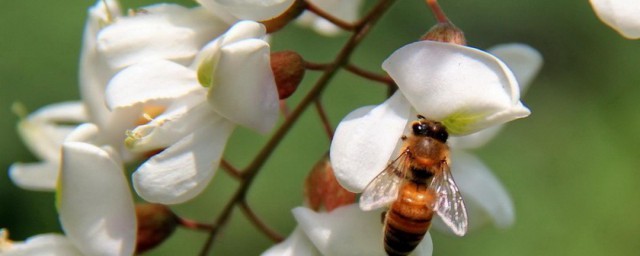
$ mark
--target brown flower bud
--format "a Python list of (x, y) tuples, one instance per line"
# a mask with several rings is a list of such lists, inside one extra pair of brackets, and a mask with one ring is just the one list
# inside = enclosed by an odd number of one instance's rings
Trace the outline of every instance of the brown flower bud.
[(266, 27), (267, 33), (273, 33), (281, 29), (295, 19), (306, 9), (306, 5), (304, 0), (296, 0), (285, 12), (278, 16), (274, 18), (263, 21), (259, 21)]
[(176, 215), (167, 206), (159, 204), (136, 204), (136, 211), (138, 225), (137, 236), (136, 254), (142, 253), (155, 247), (160, 244), (173, 233), (179, 223)]
[(301, 56), (297, 53), (293, 51), (283, 51), (271, 53), (271, 65), (278, 91), (279, 97), (281, 99), (286, 99), (295, 91), (302, 80), (305, 72), (304, 62)]
[(316, 211), (323, 209), (329, 212), (338, 207), (354, 203), (356, 199), (356, 194), (348, 191), (341, 186), (336, 179), (328, 157), (325, 156), (313, 167), (306, 179), (304, 189), (304, 193), (307, 205), (312, 209)]
[(466, 40), (463, 31), (451, 23), (449, 22), (440, 22), (434, 26), (424, 35), (419, 39), (424, 40), (428, 40), (441, 42), (450, 43), (461, 45), (466, 45)]

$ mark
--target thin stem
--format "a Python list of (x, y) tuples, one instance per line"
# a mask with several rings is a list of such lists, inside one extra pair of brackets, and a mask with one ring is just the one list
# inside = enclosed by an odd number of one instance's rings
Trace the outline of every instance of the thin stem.
[(237, 179), (239, 179), (242, 177), (242, 173), (236, 168), (229, 163), (229, 162), (224, 159), (222, 159), (220, 163), (221, 167), (229, 174), (233, 177)]
[(333, 136), (333, 130), (323, 106), (321, 101), (320, 98), (316, 98), (314, 102), (315, 107), (318, 114), (320, 118), (326, 133), (327, 133), (329, 140), (332, 140)]
[(323, 91), (340, 68), (348, 63), (351, 55), (358, 44), (367, 35), (371, 28), (381, 17), (396, 0), (381, 0), (363, 19), (359, 21), (355, 27), (352, 35), (345, 44), (331, 64), (327, 66), (323, 73), (312, 88), (280, 126), (269, 140), (243, 172), (243, 178), (239, 187), (214, 223), (215, 228), (210, 232), (200, 253), (200, 255), (204, 256), (208, 254), (219, 231), (227, 222), (234, 208), (235, 204), (244, 201), (248, 189), (251, 185), (253, 180), (261, 168), (294, 124), (308, 107)]
[(304, 63), (304, 68), (310, 70), (323, 71), (329, 68), (331, 64), (319, 63), (310, 62), (305, 60)]
[(427, 5), (430, 7), (436, 19), (439, 23), (450, 23), (449, 19), (448, 18), (438, 3), (437, 0), (426, 0)]
[(265, 224), (253, 211), (249, 206), (246, 200), (242, 200), (239, 204), (239, 205), (241, 209), (245, 214), (248, 219), (255, 225), (266, 235), (274, 242), (278, 243), (284, 240), (284, 237)]
[(349, 31), (353, 31), (356, 29), (355, 28), (354, 24), (347, 22), (336, 17), (326, 12), (309, 1), (305, 1), (307, 10), (319, 16), (320, 17), (325, 19), (337, 26), (345, 30)]
[(287, 104), (286, 100), (280, 100), (279, 102), (280, 110), (281, 114), (286, 118), (289, 116), (290, 112), (289, 108)]
[(391, 86), (395, 84), (395, 83), (390, 77), (386, 75), (382, 75), (372, 72), (363, 69), (350, 63), (345, 66), (346, 70), (361, 77), (371, 80), (386, 84), (386, 85)]
[(197, 230), (210, 232), (214, 230), (215, 228), (213, 225), (202, 223), (189, 219), (184, 218), (182, 217), (176, 216), (179, 225), (185, 228), (191, 229), (193, 230)]

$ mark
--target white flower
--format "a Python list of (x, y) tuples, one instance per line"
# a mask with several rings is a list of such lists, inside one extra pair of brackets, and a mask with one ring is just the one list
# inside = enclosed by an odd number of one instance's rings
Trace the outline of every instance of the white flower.
[(62, 227), (70, 241), (85, 255), (132, 255), (135, 249), (137, 227), (133, 200), (120, 158), (112, 147), (94, 144), (99, 132), (97, 126), (90, 124), (83, 124), (71, 133), (63, 143), (60, 179), (56, 196), (59, 216)]
[(282, 14), (292, 6), (295, 0), (198, 0), (196, 1), (213, 13), (220, 16), (225, 16), (227, 21), (234, 21), (235, 19), (239, 19), (259, 21), (265, 21), (276, 17)]
[(28, 256), (32, 255), (53, 256), (82, 256), (81, 252), (73, 245), (69, 239), (62, 235), (58, 234), (42, 234), (33, 236), (22, 242), (9, 241), (8, 236), (8, 232), (4, 229), (0, 229), (0, 255), (7, 256)]
[[(310, 0), (309, 2), (326, 12), (343, 21), (348, 22), (355, 22), (359, 17), (359, 11), (362, 4), (362, 0)], [(298, 19), (299, 24), (313, 28), (317, 32), (323, 35), (330, 36), (334, 36), (340, 33), (342, 30), (332, 23), (306, 10)]]
[(76, 127), (72, 123), (86, 122), (87, 118), (84, 108), (80, 102), (61, 102), (44, 107), (23, 118), (18, 124), (18, 131), (22, 139), (29, 148), (42, 162), (34, 163), (15, 163), (10, 166), (9, 171), (9, 175), (14, 183), (24, 189), (48, 191), (53, 191), (55, 188), (60, 162), (60, 149), (65, 137)]
[(633, 0), (589, 0), (598, 17), (606, 24), (614, 29), (623, 36), (630, 39), (636, 39), (640, 38), (640, 2)]
[[(299, 225), (287, 240), (274, 246), (262, 254), (263, 256), (288, 255), (386, 255), (383, 243), (383, 229), (380, 217), (381, 210), (366, 212), (360, 210), (357, 203), (337, 208), (329, 213), (323, 212), (319, 213), (305, 207), (298, 207), (293, 210), (293, 214)], [(422, 241), (411, 255), (432, 256), (433, 245), (429, 233), (427, 233)]]
[(102, 143), (111, 145), (119, 151), (127, 161), (130, 157), (127, 151), (122, 151), (125, 131), (134, 127), (149, 105), (170, 104), (166, 102), (150, 102), (138, 105), (134, 108), (110, 110), (105, 105), (105, 89), (109, 81), (117, 71), (139, 62), (162, 59), (166, 59), (182, 63), (190, 63), (203, 45), (225, 30), (229, 26), (202, 8), (190, 9), (176, 5), (163, 4), (146, 7), (144, 12), (131, 16), (121, 16), (118, 1), (108, 0), (100, 0), (90, 9), (85, 28), (80, 65), (80, 89), (83, 103), (72, 102), (55, 104), (45, 107), (22, 120), (18, 128), (24, 141), (43, 162), (32, 164), (15, 163), (9, 171), (13, 181), (24, 189), (53, 190), (58, 174), (61, 142), (68, 133), (75, 128), (71, 123), (93, 122), (100, 127), (99, 139)]
[[(331, 159), (337, 179), (347, 189), (353, 192), (360, 192), (378, 173), (384, 169), (396, 151), (401, 145), (400, 137), (406, 132), (408, 122), (416, 117), (416, 112), (430, 119), (443, 122), (452, 136), (451, 141), (457, 136), (468, 134), (518, 118), (526, 116), (530, 113), (519, 100), (519, 91), (516, 78), (530, 81), (532, 76), (539, 67), (540, 61), (514, 69), (520, 74), (515, 76), (505, 64), (492, 55), (472, 48), (450, 44), (423, 41), (403, 47), (386, 60), (383, 67), (398, 84), (400, 90), (381, 105), (362, 107), (352, 112), (344, 118), (337, 128), (331, 147)], [(468, 194), (475, 194), (465, 197), (465, 203), (470, 206), (475, 206), (495, 218), (501, 218), (513, 213), (510, 199), (502, 187), (484, 188), (499, 183), (485, 167), (476, 171), (465, 166), (465, 162), (479, 169), (477, 162), (469, 157), (462, 157), (458, 163), (457, 153), (452, 156), (452, 172), (464, 197)], [(514, 51), (507, 50), (505, 56), (523, 57), (517, 52), (525, 52), (523, 59), (528, 59), (526, 51), (518, 51), (516, 46)], [(479, 144), (478, 142), (462, 140), (457, 144)], [(504, 203), (509, 209), (499, 212)]]
[(266, 33), (263, 25), (250, 21), (244, 21), (236, 24), (226, 33), (204, 47), (190, 67), (164, 60), (147, 61), (133, 65), (117, 74), (107, 87), (107, 103), (114, 111), (127, 109), (152, 101), (161, 102), (166, 101), (171, 102), (166, 111), (149, 122), (131, 131), (126, 145), (134, 151), (164, 150), (143, 163), (133, 175), (134, 186), (139, 195), (148, 201), (168, 204), (181, 203), (194, 197), (204, 189), (215, 173), (227, 140), (237, 123), (261, 132), (267, 132), (272, 129), (278, 119), (278, 98), (269, 58), (269, 45), (263, 40)]

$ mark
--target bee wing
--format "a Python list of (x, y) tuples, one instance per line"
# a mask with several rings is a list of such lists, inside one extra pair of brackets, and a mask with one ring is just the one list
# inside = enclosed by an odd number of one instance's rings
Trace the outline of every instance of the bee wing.
[(452, 175), (447, 164), (443, 163), (441, 172), (433, 178), (430, 186), (436, 191), (437, 199), (435, 206), (435, 210), (447, 226), (451, 228), (456, 235), (462, 236), (467, 232), (468, 222), (466, 209), (463, 200), (455, 183)]
[(362, 210), (367, 211), (386, 206), (397, 199), (398, 192), (406, 174), (407, 160), (408, 160), (406, 152), (404, 152), (392, 162), (366, 186), (360, 198), (359, 206)]

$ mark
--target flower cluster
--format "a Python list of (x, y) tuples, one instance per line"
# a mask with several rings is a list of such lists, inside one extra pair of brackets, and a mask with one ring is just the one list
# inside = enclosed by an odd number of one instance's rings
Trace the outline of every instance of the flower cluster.
[[(135, 194), (147, 202), (167, 205), (183, 203), (195, 198), (209, 185), (221, 163), (227, 142), (237, 126), (262, 134), (270, 134), (283, 117), (287, 128), (300, 114), (280, 115), (280, 106), (301, 80), (306, 63), (297, 53), (277, 55), (271, 52), (269, 35), (295, 19), (324, 35), (334, 35), (347, 28), (359, 41), (368, 31), (367, 26), (352, 26), (344, 24), (366, 24), (382, 16), (385, 1), (359, 21), (358, 12), (363, 1), (300, 0), (243, 1), (225, 0), (198, 0), (200, 7), (188, 8), (173, 4), (158, 4), (123, 13), (117, 0), (99, 0), (89, 11), (83, 39), (79, 76), (80, 101), (53, 104), (21, 118), (18, 131), (29, 148), (42, 160), (38, 163), (14, 163), (8, 172), (16, 185), (26, 189), (56, 191), (56, 205), (65, 235), (48, 234), (35, 236), (23, 242), (11, 242), (5, 230), (0, 231), (0, 252), (9, 255), (48, 253), (55, 255), (132, 255), (153, 246), (156, 242), (143, 241), (138, 228), (152, 215), (155, 208), (146, 208), (150, 215), (141, 215), (134, 203)], [(533, 48), (519, 44), (502, 45), (486, 51), (452, 43), (425, 40), (408, 44), (390, 55), (381, 66), (389, 75), (377, 77), (397, 85), (398, 91), (380, 105), (360, 107), (349, 114), (339, 123), (331, 144), (330, 157), (323, 166), (328, 172), (313, 177), (325, 177), (323, 182), (310, 182), (308, 196), (321, 196), (325, 212), (312, 205), (294, 208), (293, 215), (299, 225), (288, 239), (266, 251), (264, 255), (383, 255), (380, 210), (364, 212), (354, 204), (355, 197), (398, 153), (402, 135), (407, 133), (410, 121), (418, 114), (443, 123), (453, 137), (450, 144), (453, 151), (452, 171), (469, 208), (472, 229), (491, 221), (500, 228), (510, 226), (514, 219), (513, 205), (504, 187), (479, 160), (461, 150), (479, 147), (492, 138), (504, 123), (529, 115), (530, 111), (520, 100), (520, 96), (540, 68), (543, 59)], [(350, 52), (346, 50), (332, 63), (320, 66), (328, 78), (319, 83), (321, 88), (339, 68), (344, 68)], [(428, 233), (414, 252), (419, 255), (431, 255), (434, 246)], [(235, 173), (244, 180), (237, 194), (243, 196), (257, 169)], [(178, 222), (173, 213), (163, 208), (170, 226), (167, 237)], [(300, 103), (301, 110), (319, 95), (320, 88)], [(137, 164), (130, 180), (126, 177), (125, 164)], [(230, 208), (244, 199), (239, 197), (230, 202)]]

